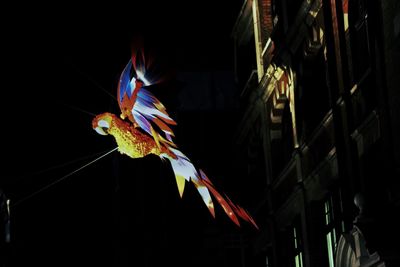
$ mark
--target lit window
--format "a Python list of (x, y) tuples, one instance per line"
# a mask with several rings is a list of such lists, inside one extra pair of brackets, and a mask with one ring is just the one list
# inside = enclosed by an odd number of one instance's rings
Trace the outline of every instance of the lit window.
[(333, 223), (333, 216), (332, 203), (332, 199), (330, 198), (329, 200), (325, 202), (325, 221), (326, 225), (328, 228), (328, 232), (326, 235), (328, 253), (329, 265), (330, 267), (334, 267), (334, 253), (336, 246), (336, 236), (335, 229), (336, 228), (332, 227)]
[(265, 263), (265, 267), (270, 267), (268, 254), (265, 259), (266, 259)]
[(302, 267), (303, 265), (303, 259), (301, 241), (298, 230), (295, 226), (293, 229), (294, 248), (294, 254), (295, 266), (298, 267)]
[(344, 30), (347, 31), (349, 26), (348, 17), (348, 0), (342, 0), (343, 15), (344, 23)]
[[(340, 191), (336, 199), (331, 196), (324, 204), (324, 212), (325, 218), (327, 250), (328, 254), (329, 267), (334, 267), (334, 260), (335, 252), (339, 235), (344, 231), (344, 223), (339, 217), (343, 212)], [(338, 202), (337, 209), (335, 209), (334, 203), (337, 203)], [(337, 200), (337, 202), (334, 201)]]

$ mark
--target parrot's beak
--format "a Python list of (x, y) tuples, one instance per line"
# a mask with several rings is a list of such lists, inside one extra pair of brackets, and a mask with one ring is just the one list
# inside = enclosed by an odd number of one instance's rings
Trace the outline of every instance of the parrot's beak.
[(109, 134), (100, 127), (96, 127), (95, 130), (98, 134), (103, 135), (107, 135)]

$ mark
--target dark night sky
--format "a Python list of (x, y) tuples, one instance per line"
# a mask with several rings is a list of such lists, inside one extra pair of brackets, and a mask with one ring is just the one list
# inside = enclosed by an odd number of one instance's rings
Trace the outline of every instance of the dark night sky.
[[(222, 2), (203, 1), (196, 5), (164, 4), (156, 10), (152, 9), (151, 4), (140, 4), (126, 7), (115, 4), (111, 6), (93, 7), (70, 6), (54, 7), (53, 12), (38, 8), (31, 10), (27, 7), (23, 10), (15, 9), (3, 33), (4, 47), (2, 53), (3, 85), (1, 110), (4, 118), (3, 125), (3, 137), (5, 141), (4, 154), (9, 155), (9, 164), (6, 164), (6, 172), (23, 173), (38, 169), (42, 169), (58, 161), (80, 153), (87, 146), (98, 145), (90, 143), (92, 133), (90, 127), (91, 117), (75, 109), (79, 108), (97, 114), (117, 106), (100, 87), (115, 95), (119, 75), (130, 56), (132, 39), (136, 36), (144, 36), (146, 48), (153, 56), (158, 64), (167, 70), (206, 72), (221, 70), (232, 70), (233, 58), (233, 50), (230, 35), (235, 18), (239, 11), (241, 2), (225, 7)], [(15, 165), (24, 164), (24, 168), (16, 170)], [(170, 95), (167, 100), (173, 101), (174, 96)], [(38, 152), (44, 156), (39, 158)]]
[[(3, 84), (2, 111), (10, 131), (5, 131), (5, 138), (12, 140), (17, 139), (19, 143), (8, 142), (6, 153), (14, 158), (20, 158), (22, 149), (30, 162), (38, 149), (52, 155), (56, 146), (43, 145), (48, 140), (54, 139), (54, 130), (61, 139), (86, 131), (85, 116), (67, 106), (78, 107), (94, 113), (103, 112), (110, 104), (110, 97), (101, 90), (99, 86), (113, 94), (121, 71), (130, 56), (132, 38), (139, 35), (144, 37), (146, 47), (160, 65), (167, 69), (176, 69), (186, 71), (207, 71), (232, 69), (233, 51), (230, 34), (241, 3), (227, 5), (218, 1), (203, 1), (199, 4), (164, 4), (154, 10), (151, 4), (143, 4), (123, 6), (117, 4), (99, 7), (66, 6), (54, 7), (53, 12), (37, 8), (30, 10), (29, 6), (23, 10), (17, 9), (12, 12), (13, 16), (5, 23), (6, 27), (2, 37), (4, 46), (2, 53)], [(72, 144), (67, 144), (68, 149), (75, 148)]]
[[(116, 111), (116, 104), (100, 87), (114, 95), (120, 73), (130, 56), (132, 38), (143, 35), (145, 42), (145, 47), (154, 57), (158, 65), (165, 69), (192, 73), (187, 81), (195, 82), (197, 78), (190, 78), (193, 73), (228, 72), (233, 68), (233, 51), (230, 33), (243, 1), (202, 1), (197, 3), (163, 4), (155, 10), (153, 4), (121, 5), (84, 7), (80, 6), (60, 6), (51, 8), (52, 12), (36, 6), (34, 10), (27, 7), (10, 11), (14, 16), (6, 22), (2, 38), (4, 46), (2, 54), (3, 83), (1, 112), (3, 120), (3, 165), (0, 185), (14, 202), (73, 171), (93, 159), (95, 154), (114, 147), (113, 139), (97, 136), (91, 128), (91, 116), (76, 109), (82, 109), (96, 114), (107, 111)], [(16, 265), (27, 263), (57, 266), (72, 264), (78, 261), (92, 265), (111, 259), (112, 222), (113, 210), (110, 196), (115, 185), (115, 167), (117, 155), (106, 158), (14, 207), (13, 213), (14, 233), (13, 259)], [(165, 196), (166, 192), (175, 190), (174, 180), (161, 182), (156, 179), (155, 185), (146, 180), (134, 182), (136, 198), (125, 200), (135, 202), (141, 197), (149, 200), (148, 208), (152, 210), (162, 208), (160, 218), (165, 221), (158, 223), (154, 212), (138, 211), (142, 218), (135, 221), (135, 228), (151, 234), (150, 242), (141, 231), (134, 232), (139, 243), (145, 240), (143, 249), (135, 253), (152, 257), (145, 247), (160, 248), (172, 240), (182, 226), (182, 233), (175, 238), (188, 244), (172, 248), (184, 250), (186, 254), (192, 253), (189, 248), (195, 241), (204, 242), (201, 236), (202, 230), (190, 239), (193, 229), (185, 224), (193, 224), (198, 227), (203, 223), (212, 223), (207, 210), (202, 208), (198, 198), (177, 203), (175, 198)], [(223, 127), (235, 118), (225, 118), (223, 110), (213, 115), (212, 110), (205, 111), (208, 115), (193, 110), (176, 118), (183, 125), (179, 133), (196, 132), (193, 142), (189, 136), (177, 137), (182, 146), (194, 151), (185, 151), (196, 163), (201, 162), (216, 173), (220, 171), (212, 161), (223, 154), (229, 144), (221, 145), (219, 141), (207, 142), (213, 135), (212, 131), (192, 129), (197, 123), (186, 124), (191, 113), (205, 125), (207, 116), (215, 118), (212, 122), (217, 138), (223, 138)], [(167, 172), (171, 171), (154, 158), (132, 162), (132, 169), (137, 168), (139, 177), (151, 176), (158, 177), (156, 173), (143, 175), (144, 166)], [(178, 96), (178, 92), (172, 88), (172, 94), (163, 94), (167, 103), (174, 103), (178, 97), (184, 107), (185, 94)], [(201, 159), (207, 147), (218, 147), (211, 159)], [(154, 187), (154, 194), (160, 194), (153, 202), (144, 192), (152, 192), (148, 187)], [(126, 158), (120, 162), (122, 173), (127, 163)], [(196, 195), (189, 186), (187, 196)], [(168, 107), (175, 114), (174, 109), (179, 109), (179, 105)], [(68, 162), (81, 158), (82, 160), (63, 166)], [(158, 203), (162, 197), (166, 197), (165, 203)], [(189, 219), (179, 212), (188, 212)], [(199, 86), (193, 86), (192, 90), (201, 90)], [(224, 123), (218, 124), (217, 119), (223, 119)], [(200, 206), (192, 209), (191, 204)]]

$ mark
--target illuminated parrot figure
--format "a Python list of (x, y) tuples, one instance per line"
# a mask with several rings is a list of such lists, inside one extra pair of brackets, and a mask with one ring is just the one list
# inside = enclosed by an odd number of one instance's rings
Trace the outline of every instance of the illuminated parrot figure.
[(113, 114), (107, 112), (96, 116), (92, 122), (92, 128), (102, 135), (112, 135), (115, 139), (118, 146), (118, 150), (121, 154), (125, 154), (132, 158), (140, 158), (152, 154), (159, 156), (163, 160), (169, 160), (171, 164), (175, 177), (180, 197), (182, 197), (186, 182), (192, 182), (197, 189), (212, 216), (215, 218), (215, 213), (213, 201), (210, 192), (222, 207), (225, 212), (236, 225), (240, 226), (238, 217), (250, 223), (258, 229), (257, 225), (251, 216), (241, 207), (233, 203), (225, 194), (224, 198), (215, 188), (213, 184), (202, 170), (197, 170), (191, 162), (178, 148), (172, 138), (174, 134), (170, 127), (177, 124), (168, 114), (163, 104), (146, 88), (153, 83), (145, 76), (145, 71), (142, 65), (136, 64), (137, 60), (135, 53), (124, 69), (120, 77), (117, 92), (117, 99), (121, 112), (119, 117)]

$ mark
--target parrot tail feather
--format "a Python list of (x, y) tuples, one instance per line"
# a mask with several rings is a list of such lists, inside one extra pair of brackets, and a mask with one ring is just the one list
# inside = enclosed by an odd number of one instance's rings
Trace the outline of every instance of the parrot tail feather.
[(209, 210), (212, 216), (215, 217), (214, 205), (208, 189), (202, 182), (197, 182), (200, 180), (199, 175), (194, 166), (186, 156), (180, 151), (169, 146), (169, 150), (173, 153), (175, 157), (165, 153), (159, 155), (163, 159), (167, 159), (170, 161), (176, 180), (180, 197), (184, 196), (183, 195), (184, 189), (186, 181), (192, 181), (200, 194), (205, 204)]
[(213, 184), (202, 170), (199, 170), (200, 174), (201, 180), (216, 199), (230, 219), (237, 225), (240, 226), (240, 224), (238, 218), (239, 217), (244, 220), (250, 223), (257, 229), (259, 229), (255, 221), (254, 220), (247, 211), (238, 205), (234, 204), (230, 199), (229, 197), (225, 195), (225, 198), (216, 190)]
[(228, 216), (236, 225), (240, 226), (238, 218), (239, 217), (253, 225), (257, 229), (259, 228), (253, 219), (246, 210), (239, 206), (234, 204), (227, 196), (223, 197), (215, 188), (213, 184), (202, 170), (197, 171), (193, 164), (190, 161), (180, 150), (169, 147), (169, 150), (176, 156), (174, 157), (164, 153), (159, 156), (163, 159), (168, 159), (170, 162), (175, 175), (179, 193), (182, 198), (184, 189), (186, 180), (193, 183), (201, 196), (205, 204), (213, 217), (215, 218), (215, 213), (213, 201), (211, 197), (210, 192), (220, 205)]

